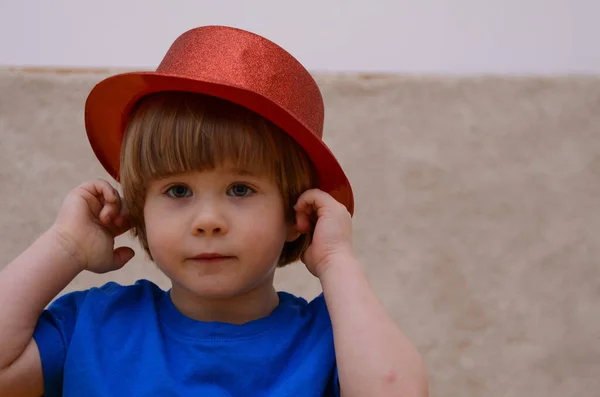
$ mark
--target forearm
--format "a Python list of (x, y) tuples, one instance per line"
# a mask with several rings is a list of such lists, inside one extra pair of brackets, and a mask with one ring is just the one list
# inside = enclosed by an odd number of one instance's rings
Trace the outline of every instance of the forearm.
[(74, 251), (60, 235), (50, 230), (45, 233), (39, 238), (24, 252), (0, 272), (0, 339), (0, 369), (6, 368), (20, 356), (31, 339), (36, 324), (40, 314), (49, 302), (76, 277), (81, 270), (81, 262), (74, 255)]
[(428, 395), (427, 378), (426, 372), (421, 356), (386, 312), (383, 306), (374, 294), (355, 259), (350, 255), (330, 265), (320, 278), (325, 298), (332, 321), (338, 370), (342, 393), (346, 397), (371, 395), (376, 396), (393, 396), (412, 397)]

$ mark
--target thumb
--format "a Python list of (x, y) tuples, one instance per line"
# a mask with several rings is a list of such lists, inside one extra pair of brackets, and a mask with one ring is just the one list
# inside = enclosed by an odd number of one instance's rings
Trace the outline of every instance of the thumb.
[(117, 270), (118, 269), (122, 267), (129, 261), (134, 257), (135, 253), (132, 248), (128, 247), (120, 247), (114, 250), (114, 262), (116, 266)]

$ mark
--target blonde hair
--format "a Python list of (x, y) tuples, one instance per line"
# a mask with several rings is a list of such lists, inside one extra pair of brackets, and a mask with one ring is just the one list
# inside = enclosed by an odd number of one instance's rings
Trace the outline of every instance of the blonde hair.
[[(272, 177), (278, 186), (284, 202), (287, 221), (293, 222), (295, 215), (293, 208), (300, 194), (315, 185), (315, 174), (307, 155), (292, 138), (266, 119), (245, 108), (224, 100), (199, 94), (180, 92), (162, 92), (145, 97), (136, 104), (128, 123), (122, 145), (119, 175), (125, 201), (129, 207), (133, 223), (132, 235), (137, 237), (146, 253), (150, 256), (146, 234), (143, 212), (148, 183), (153, 180), (173, 174), (191, 171), (212, 169), (227, 162), (232, 162), (234, 166)], [(278, 265), (283, 266), (298, 260), (309, 243), (309, 236), (302, 235), (297, 239), (284, 245)]]

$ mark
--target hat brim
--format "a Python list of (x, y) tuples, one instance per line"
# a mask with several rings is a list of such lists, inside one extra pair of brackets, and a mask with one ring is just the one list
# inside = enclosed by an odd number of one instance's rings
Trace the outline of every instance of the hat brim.
[(304, 149), (314, 165), (318, 179), (318, 188), (328, 193), (347, 208), (351, 215), (354, 211), (353, 193), (348, 179), (336, 158), (324, 142), (319, 138), (291, 112), (282, 108), (267, 98), (249, 90), (216, 81), (203, 81), (181, 76), (152, 72), (136, 72), (119, 74), (108, 78), (97, 84), (90, 93), (85, 104), (85, 126), (92, 149), (102, 165), (110, 175), (118, 181), (121, 143), (129, 114), (136, 102), (146, 95), (158, 92), (171, 91), (194, 92), (214, 96), (240, 105), (268, 119), (287, 133)]

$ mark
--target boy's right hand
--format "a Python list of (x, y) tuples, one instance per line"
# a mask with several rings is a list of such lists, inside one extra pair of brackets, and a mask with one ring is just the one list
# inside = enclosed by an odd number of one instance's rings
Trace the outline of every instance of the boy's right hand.
[(128, 247), (122, 247), (115, 249), (115, 238), (132, 228), (127, 207), (116, 189), (104, 180), (91, 180), (82, 184), (70, 192), (64, 200), (57, 217), (50, 231), (65, 248), (81, 271), (86, 270), (96, 273), (104, 273), (119, 269), (125, 265), (134, 255), (134, 251)]

